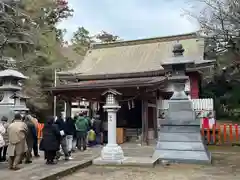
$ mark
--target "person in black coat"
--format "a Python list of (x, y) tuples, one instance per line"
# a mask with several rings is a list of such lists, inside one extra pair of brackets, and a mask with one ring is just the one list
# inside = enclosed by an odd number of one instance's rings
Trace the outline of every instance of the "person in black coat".
[(42, 140), (40, 144), (40, 150), (43, 150), (45, 154), (45, 157), (47, 161), (46, 164), (55, 164), (54, 160), (56, 156), (57, 151), (59, 151), (61, 134), (60, 133), (58, 126), (55, 124), (54, 123), (54, 117), (49, 117), (46, 122), (43, 129), (43, 133)]

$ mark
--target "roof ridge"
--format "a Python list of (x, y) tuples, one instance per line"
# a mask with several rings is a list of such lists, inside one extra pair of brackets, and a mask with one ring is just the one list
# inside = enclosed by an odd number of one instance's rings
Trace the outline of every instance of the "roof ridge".
[(152, 43), (156, 42), (173, 41), (181, 40), (186, 39), (196, 38), (198, 37), (198, 33), (196, 32), (190, 32), (192, 33), (188, 33), (176, 35), (163, 36), (148, 38), (139, 39), (131, 40), (121, 41), (105, 43), (95, 43), (91, 45), (92, 49), (106, 48), (113, 47), (126, 46), (142, 44)]

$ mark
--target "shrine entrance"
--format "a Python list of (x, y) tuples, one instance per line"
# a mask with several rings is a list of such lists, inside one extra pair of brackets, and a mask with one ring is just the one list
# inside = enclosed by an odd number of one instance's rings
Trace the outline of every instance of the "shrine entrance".
[[(165, 77), (157, 76), (159, 77), (133, 78), (128, 80), (128, 84), (126, 84), (126, 79), (102, 80), (97, 81), (97, 79), (94, 83), (90, 83), (87, 81), (82, 81), (74, 84), (70, 86), (69, 84), (56, 87), (51, 89), (54, 94), (65, 101), (67, 106), (66, 111), (66, 116), (71, 116), (71, 102), (82, 99), (85, 99), (91, 103), (97, 102), (100, 105), (96, 113), (100, 115), (100, 119), (107, 125), (108, 116), (106, 111), (103, 107), (105, 104), (105, 97), (101, 94), (105, 91), (109, 89), (113, 86), (113, 89), (120, 93), (122, 95), (117, 96), (116, 99), (120, 107), (117, 112), (116, 127), (123, 129), (123, 133), (125, 137), (132, 137), (140, 139), (141, 136), (141, 142), (145, 142), (148, 141), (148, 134), (149, 122), (151, 127), (156, 129), (157, 116), (152, 112), (152, 107), (148, 108), (149, 101), (156, 105), (156, 91), (160, 91), (158, 89), (165, 85)], [(110, 80), (112, 84), (105, 86)]]

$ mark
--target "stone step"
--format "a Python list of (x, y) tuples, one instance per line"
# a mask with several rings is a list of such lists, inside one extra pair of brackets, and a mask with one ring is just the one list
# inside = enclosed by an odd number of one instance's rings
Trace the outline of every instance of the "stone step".
[(183, 163), (189, 163), (210, 164), (211, 162), (211, 155), (204, 151), (188, 151), (170, 150), (156, 150), (154, 154), (153, 153), (153, 158), (158, 158), (158, 160), (164, 160), (176, 162)]
[(162, 132), (164, 133), (160, 133), (159, 137), (160, 141), (176, 141), (191, 142), (195, 142), (202, 141), (202, 135), (201, 137), (200, 133), (192, 133), (190, 136), (189, 133), (166, 133)]
[(170, 150), (187, 151), (205, 151), (205, 147), (202, 143), (201, 141), (199, 142), (158, 142), (157, 146), (156, 147), (157, 151), (158, 149), (163, 150)]
[(171, 133), (194, 133), (199, 132), (200, 134), (200, 126), (179, 126), (167, 125), (163, 125), (160, 129), (160, 133), (166, 133), (164, 132)]

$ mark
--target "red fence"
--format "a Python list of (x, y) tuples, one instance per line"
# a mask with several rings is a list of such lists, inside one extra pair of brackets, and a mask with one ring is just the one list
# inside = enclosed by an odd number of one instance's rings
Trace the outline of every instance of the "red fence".
[[(201, 131), (202, 136), (205, 137), (206, 143), (206, 144), (229, 145), (235, 145), (239, 144), (240, 146), (240, 136), (239, 132), (240, 128), (240, 125), (236, 124), (225, 124), (221, 125), (213, 125), (212, 128), (202, 128)], [(42, 130), (44, 126), (44, 124), (40, 123), (38, 123), (38, 132), (37, 132), (39, 140), (42, 136)]]
[(221, 145), (225, 144), (232, 145), (240, 144), (239, 139), (240, 139), (239, 134), (239, 130), (240, 126), (237, 124), (224, 124), (222, 125), (215, 125), (211, 128), (202, 128), (201, 131), (202, 134), (205, 138), (207, 144), (216, 144)]

